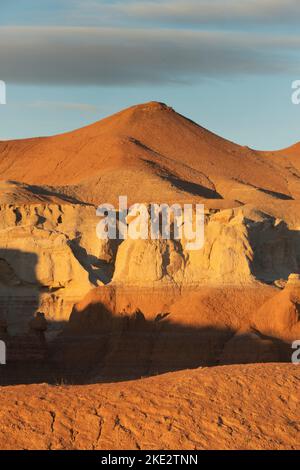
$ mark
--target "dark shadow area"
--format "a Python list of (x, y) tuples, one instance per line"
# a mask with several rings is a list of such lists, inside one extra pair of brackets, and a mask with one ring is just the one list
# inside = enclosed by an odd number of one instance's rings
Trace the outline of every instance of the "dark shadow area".
[[(23, 285), (37, 284), (36, 275), (36, 267), (38, 259), (36, 254), (29, 252), (24, 252), (20, 250), (16, 249), (12, 249), (0, 248), (0, 286), (1, 290), (8, 289), (12, 287), (16, 287)], [(18, 269), (21, 273), (24, 268), (26, 268), (26, 277), (30, 280), (25, 282), (19, 274), (16, 271), (13, 266), (18, 260)]]
[[(80, 312), (74, 309), (69, 322), (59, 324), (63, 331), (52, 342), (46, 342), (40, 333), (33, 343), (23, 338), (14, 338), (8, 342), (7, 366), (0, 366), (0, 385), (40, 383), (45, 382), (55, 385), (66, 384), (86, 384), (112, 382), (137, 379), (174, 371), (220, 365), (272, 362), (289, 362), (291, 357), (291, 346), (275, 338), (265, 337), (254, 331), (247, 334), (238, 334), (230, 328), (204, 327), (191, 326), (175, 323), (168, 312), (159, 312), (153, 320), (147, 320), (141, 311), (137, 310), (132, 315), (125, 312), (117, 314), (110, 312), (104, 305), (97, 303)], [(20, 349), (24, 352), (21, 356), (15, 353)]]
[(255, 222), (246, 219), (248, 230), (250, 244), (253, 250), (253, 258), (249, 264), (251, 271), (255, 278), (263, 282), (271, 284), (275, 281), (280, 279), (287, 280), (290, 274), (300, 272), (300, 238), (299, 231), (289, 229), (285, 222), (282, 221), (276, 225), (273, 216), (265, 223)]
[(46, 357), (46, 346), (45, 342), (38, 331), (34, 329), (34, 316), (38, 309), (40, 298), (40, 291), (44, 288), (40, 284), (36, 277), (36, 267), (38, 260), (36, 253), (26, 252), (16, 249), (1, 249), (0, 250), (0, 340), (4, 341), (6, 348), (6, 365), (0, 365), (0, 384), (15, 383), (16, 372), (15, 367), (20, 369), (21, 376), (24, 377), (23, 369), (24, 361), (29, 360), (32, 364)]
[(36, 267), (38, 260), (36, 253), (26, 252), (16, 249), (4, 249), (0, 248), (0, 320), (13, 324), (14, 320), (22, 323), (23, 319), (31, 317), (39, 304), (39, 291), (42, 287), (36, 277)]
[(202, 197), (208, 199), (223, 199), (222, 195), (219, 194), (216, 190), (208, 188), (198, 183), (193, 182), (183, 179), (172, 173), (166, 168), (160, 165), (153, 161), (144, 159), (145, 162), (156, 170), (159, 177), (169, 182), (173, 186), (181, 191), (183, 191), (196, 196)]
[[(63, 186), (60, 193), (56, 188), (49, 186), (42, 186), (26, 184), (26, 185), (22, 184), (22, 186), (25, 186), (27, 190), (34, 194), (38, 196), (55, 197), (56, 197), (67, 203), (74, 204), (74, 205), (78, 204), (88, 206), (92, 206), (92, 204), (82, 201), (72, 196), (67, 195), (63, 191)], [(21, 186), (20, 182), (19, 182), (11, 180), (8, 182)]]
[(80, 264), (88, 274), (89, 280), (92, 285), (98, 286), (98, 281), (100, 280), (106, 284), (109, 282), (113, 275), (113, 271), (109, 264), (104, 262), (93, 255), (88, 254), (85, 248), (80, 246), (80, 238), (76, 238), (78, 239), (69, 240), (68, 244), (71, 249), (74, 256)]
[(277, 191), (272, 191), (269, 189), (262, 188), (259, 186), (255, 186), (255, 184), (252, 184), (248, 182), (246, 183), (243, 181), (236, 178), (232, 178), (239, 183), (254, 189), (277, 199), (281, 199), (283, 201), (293, 201), (294, 199), (293, 197), (288, 194), (281, 193)]
[[(44, 382), (52, 384), (80, 384), (129, 380), (179, 370), (228, 364), (236, 364), (266, 362), (290, 362), (291, 354), (291, 346), (276, 338), (266, 337), (253, 330), (247, 334), (240, 334), (232, 329), (224, 327), (188, 325), (177, 322), (168, 311), (158, 311), (154, 319), (146, 319), (142, 311), (137, 310), (133, 313), (112, 311), (103, 300), (89, 303), (85, 309), (79, 311), (74, 307), (69, 322), (48, 324), (48, 330), (61, 332), (49, 341), (44, 320), (36, 318), (42, 288), (36, 277), (37, 256), (33, 253), (25, 253), (19, 250), (10, 250), (0, 249), (0, 339), (6, 342), (7, 350), (7, 365), (0, 365), (0, 385), (27, 384)], [(22, 333), (14, 332), (16, 326), (21, 327)], [(22, 279), (26, 272), (26, 282)], [(82, 253), (82, 260), (87, 255)]]
[(199, 184), (190, 182), (171, 175), (165, 176), (162, 178), (173, 184), (171, 185), (182, 191), (187, 192), (193, 195), (201, 197), (208, 199), (223, 199), (221, 195), (216, 191), (205, 187)]
[(233, 178), (234, 180), (243, 185), (246, 186), (253, 188), (257, 190), (274, 198), (276, 198), (282, 200), (293, 200), (295, 199), (291, 196), (287, 194), (263, 188), (255, 185), (248, 182), (245, 182), (239, 179), (235, 178)]
[(74, 256), (80, 264), (88, 274), (90, 283), (96, 287), (99, 285), (98, 281), (108, 284), (112, 279), (115, 269), (115, 262), (118, 248), (123, 241), (122, 239), (111, 239), (110, 242), (111, 260), (108, 262), (88, 253), (85, 248), (80, 246), (80, 240), (81, 236), (76, 238), (68, 241), (68, 244), (71, 249)]
[(275, 198), (283, 200), (293, 200), (295, 199), (291, 196), (287, 195), (283, 193), (273, 191), (261, 188), (256, 188), (260, 191)]

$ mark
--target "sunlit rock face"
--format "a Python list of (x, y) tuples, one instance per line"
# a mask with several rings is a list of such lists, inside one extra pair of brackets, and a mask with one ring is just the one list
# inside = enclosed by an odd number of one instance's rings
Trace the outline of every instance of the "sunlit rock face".
[(21, 327), (36, 309), (41, 309), (49, 319), (57, 323), (67, 321), (73, 305), (95, 287), (103, 285), (112, 285), (117, 288), (141, 290), (140, 297), (145, 289), (156, 290), (188, 289), (206, 287), (254, 285), (258, 282), (276, 283), (281, 278), (283, 283), (290, 273), (298, 270), (297, 236), (285, 223), (255, 215), (252, 220), (245, 216), (241, 208), (208, 212), (205, 217), (204, 246), (198, 250), (187, 250), (187, 239), (171, 240), (133, 240), (129, 238), (124, 240), (100, 240), (96, 232), (98, 220), (95, 207), (83, 204), (59, 204), (42, 202), (37, 204), (0, 205), (0, 297), (2, 314), (8, 315), (13, 328)]
[(0, 229), (0, 297), (2, 314), (7, 315), (13, 328), (17, 328), (24, 324), (36, 309), (42, 309), (46, 314), (48, 318), (56, 322), (65, 321), (69, 316), (73, 303), (86, 293), (91, 288), (102, 284), (107, 281), (107, 273), (105, 267), (101, 270), (98, 265), (102, 260), (105, 266), (107, 261), (110, 257), (109, 251), (97, 237), (95, 230), (95, 212), (93, 208), (77, 205), (67, 205), (43, 204), (9, 205), (0, 205), (1, 216)]

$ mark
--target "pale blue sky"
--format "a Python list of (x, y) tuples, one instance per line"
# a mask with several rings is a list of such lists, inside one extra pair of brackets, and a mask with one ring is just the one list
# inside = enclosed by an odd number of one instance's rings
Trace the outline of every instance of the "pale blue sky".
[(291, 103), (291, 82), (300, 78), (300, 34), (299, 30), (300, 0), (174, 0), (150, 1), (48, 0), (0, 0), (0, 79), (7, 82), (7, 105), (0, 105), (0, 139), (17, 138), (59, 133), (83, 126), (130, 105), (152, 100), (162, 101), (211, 130), (240, 144), (263, 149), (281, 148), (300, 140), (300, 107)]

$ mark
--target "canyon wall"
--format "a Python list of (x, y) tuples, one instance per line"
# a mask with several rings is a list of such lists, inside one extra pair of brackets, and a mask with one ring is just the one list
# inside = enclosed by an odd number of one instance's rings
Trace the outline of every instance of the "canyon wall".
[(191, 251), (186, 249), (187, 240), (99, 240), (95, 230), (99, 219), (94, 206), (81, 204), (38, 202), (40, 203), (0, 204), (0, 299), (2, 316), (6, 316), (13, 331), (26, 328), (29, 319), (36, 310), (43, 311), (54, 328), (68, 320), (73, 306), (93, 288), (110, 284), (122, 293), (118, 296), (124, 299), (122, 308), (126, 308), (126, 297), (139, 299), (140, 306), (149, 302), (142, 299), (148, 297), (147, 293), (156, 292), (156, 309), (161, 311), (168, 302), (166, 298), (171, 298), (173, 303), (183, 290), (204, 287), (254, 286), (267, 283), (283, 287), (289, 274), (298, 270), (299, 235), (297, 230), (293, 230), (283, 221), (254, 212), (251, 218), (245, 216), (242, 208), (205, 212), (205, 243), (203, 249)]

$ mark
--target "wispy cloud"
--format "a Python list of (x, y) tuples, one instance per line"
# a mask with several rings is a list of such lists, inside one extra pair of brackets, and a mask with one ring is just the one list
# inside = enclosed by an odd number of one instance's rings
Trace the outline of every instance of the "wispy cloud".
[(84, 23), (95, 24), (100, 21), (107, 21), (111, 22), (123, 20), (134, 20), (172, 24), (209, 25), (214, 26), (218, 24), (224, 25), (228, 24), (242, 27), (246, 24), (272, 24), (293, 23), (297, 24), (300, 12), (300, 0), (169, 0), (123, 1), (109, 2), (98, 0), (68, 0), (70, 18)]
[(26, 103), (21, 106), (32, 108), (42, 108), (53, 109), (72, 110), (70, 111), (76, 110), (84, 112), (92, 113), (99, 112), (102, 107), (95, 105), (87, 103), (72, 102), (54, 101), (36, 101), (31, 103)]
[(0, 27), (0, 44), (6, 44), (0, 50), (1, 77), (9, 83), (48, 84), (111, 85), (154, 84), (184, 82), (190, 82), (208, 77), (240, 76), (246, 74), (296, 73), (300, 71), (300, 62), (291, 56), (291, 52), (298, 53), (300, 42), (300, 36), (291, 36), (254, 35), (243, 33), (165, 29), (87, 28), (79, 27)]
[(248, 23), (268, 22), (296, 21), (297, 12), (300, 15), (300, 4), (298, 0), (249, 0), (245, 1), (241, 0), (174, 0), (159, 2), (152, 1), (144, 2), (133, 2), (126, 5), (120, 3), (115, 7), (122, 10), (129, 15), (130, 14), (140, 18), (154, 19), (158, 19), (169, 22), (187, 22), (192, 24), (197, 23), (201, 24), (215, 22), (231, 22)]

